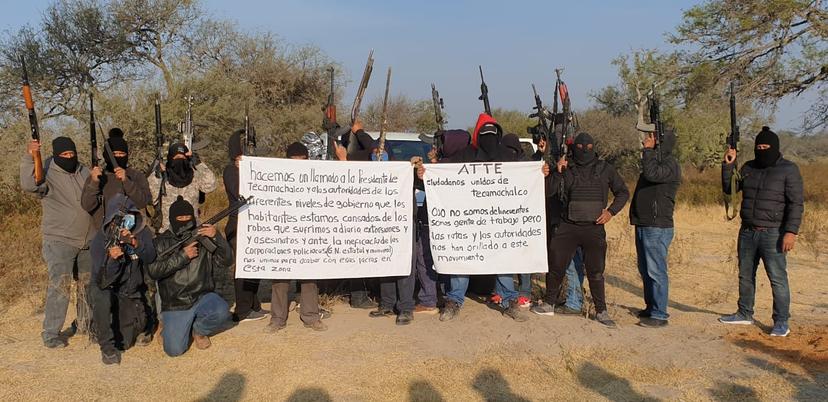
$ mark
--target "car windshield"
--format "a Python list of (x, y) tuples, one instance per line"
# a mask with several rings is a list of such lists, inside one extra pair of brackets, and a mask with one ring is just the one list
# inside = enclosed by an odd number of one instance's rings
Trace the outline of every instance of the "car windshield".
[(425, 163), (429, 163), (427, 155), (431, 148), (431, 145), (421, 141), (388, 140), (386, 140), (386, 148), (390, 150), (391, 155), (393, 155), (393, 159), (397, 161), (408, 161), (414, 156), (418, 156), (422, 157)]

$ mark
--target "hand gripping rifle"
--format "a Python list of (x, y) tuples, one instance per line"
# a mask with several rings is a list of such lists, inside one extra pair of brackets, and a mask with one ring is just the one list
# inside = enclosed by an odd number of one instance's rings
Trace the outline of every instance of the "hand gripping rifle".
[[(40, 142), (40, 137), (37, 117), (33, 100), (24, 56), (20, 55), (20, 60), (22, 71), (22, 90), (26, 109), (27, 109), (31, 132), (32, 139)], [(45, 174), (43, 166), (42, 156), (39, 150), (32, 155), (34, 164), (34, 175), (35, 183), (38, 185), (42, 184), (45, 180)]]
[(529, 118), (538, 118), (538, 124), (531, 127), (527, 127), (527, 133), (531, 134), (535, 144), (539, 143), (541, 139), (545, 140), (547, 145), (544, 151), (544, 159), (547, 159), (552, 148), (550, 138), (551, 131), (547, 117), (548, 112), (544, 107), (541, 99), (537, 92), (535, 85), (531, 84), (533, 92), (535, 104), (533, 108), (534, 112), (528, 115)]
[[(730, 133), (727, 138), (727, 144), (729, 148), (736, 150), (738, 155), (738, 147), (740, 139), (740, 129), (738, 124), (738, 120), (736, 112), (736, 105), (735, 84), (731, 80), (730, 87), (729, 112), (730, 112)], [(741, 180), (738, 164), (738, 160), (734, 158), (734, 170), (731, 176), (730, 184), (731, 194), (724, 193), (723, 195), (726, 211), (726, 218), (730, 220), (734, 219), (738, 213), (732, 201), (732, 195), (736, 190), (737, 182)]]
[[(198, 234), (198, 228), (194, 228), (189, 231), (172, 245), (158, 254), (158, 258), (166, 258), (183, 247), (198, 241), (208, 252), (214, 252), (217, 248), (216, 244), (210, 239)], [(238, 201), (234, 202), (226, 208), (204, 222), (202, 225), (214, 225), (231, 214), (238, 211), (252, 199), (252, 196), (246, 197), (241, 196)]]
[(389, 161), (389, 156), (385, 149), (387, 117), (387, 109), (391, 75), (391, 67), (389, 67), (387, 73), (387, 77), (382, 109), (380, 127), (380, 133), (377, 148), (374, 155), (374, 159), (378, 161)]
[[(361, 104), (371, 76), (374, 62), (373, 55), (373, 49), (371, 49), (369, 53), (368, 57), (361, 81), (357, 90), (351, 112), (351, 124), (352, 128), (358, 118)], [(351, 130), (349, 134), (349, 138), (347, 150), (349, 155), (356, 150), (357, 142), (354, 134)]]
[(492, 113), (489, 100), (488, 93), (488, 88), (484, 80), (482, 69), (482, 66), (479, 67), (481, 82), (480, 89), (481, 87), (481, 94), (478, 99), (483, 101), (484, 107), (484, 111), (487, 115), (492, 116)]

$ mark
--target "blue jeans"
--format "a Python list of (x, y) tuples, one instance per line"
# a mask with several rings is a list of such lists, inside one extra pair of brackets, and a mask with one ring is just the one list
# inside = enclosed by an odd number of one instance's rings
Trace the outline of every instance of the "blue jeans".
[(511, 302), (516, 300), (518, 297), (518, 291), (515, 290), (514, 281), (514, 274), (500, 274), (496, 276), (495, 289), (495, 293), (501, 296), (501, 307), (508, 308)]
[(521, 296), (531, 299), (531, 295), (532, 285), (531, 278), (532, 274), (518, 274), (519, 283), (519, 287), (518, 292), (520, 297)]
[(740, 313), (747, 317), (752, 317), (754, 312), (756, 273), (760, 259), (762, 261), (771, 284), (773, 300), (773, 322), (788, 321), (790, 314), (790, 293), (786, 268), (786, 254), (781, 251), (781, 237), (778, 229), (772, 228), (757, 230), (752, 228), (742, 227), (739, 232), (738, 243), (739, 277), (739, 293), (738, 308)]
[(469, 275), (449, 275), (449, 280), (450, 288), (446, 296), (448, 300), (453, 302), (459, 306), (462, 306), (465, 298), (465, 295), (469, 285)]
[(583, 261), (583, 252), (582, 248), (578, 247), (574, 256), (570, 262), (566, 270), (567, 284), (567, 292), (565, 305), (571, 309), (576, 310), (581, 310), (582, 308), (584, 296), (583, 291), (583, 284), (585, 276)]
[(161, 315), (163, 324), (162, 334), (164, 351), (170, 356), (178, 356), (186, 352), (189, 347), (191, 332), (204, 336), (210, 336), (226, 328), (230, 322), (231, 316), (228, 305), (218, 294), (211, 292), (201, 296), (195, 304), (188, 310), (162, 311)]
[(672, 241), (674, 233), (674, 228), (666, 228), (635, 226), (635, 242), (637, 254), (637, 264), (643, 283), (643, 289), (645, 304), (645, 311), (650, 313), (651, 319), (666, 320), (670, 317), (667, 311), (669, 299), (668, 294), (669, 285), (668, 272), (668, 257), (669, 247)]

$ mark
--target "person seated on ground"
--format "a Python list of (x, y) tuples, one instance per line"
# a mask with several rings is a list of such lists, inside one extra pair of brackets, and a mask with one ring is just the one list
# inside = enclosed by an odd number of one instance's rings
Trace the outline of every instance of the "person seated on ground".
[[(161, 298), (161, 317), (163, 324), (162, 336), (164, 351), (170, 356), (179, 356), (188, 350), (192, 333), (193, 342), (198, 349), (207, 349), (211, 344), (209, 337), (229, 326), (231, 319), (228, 305), (221, 296), (214, 292), (213, 270), (225, 270), (233, 264), (233, 253), (228, 243), (213, 225), (204, 224), (196, 228), (194, 207), (180, 196), (169, 208), (169, 229), (160, 234), (154, 241), (156, 251), (159, 257), (149, 268), (149, 275), (158, 282), (158, 287)], [(177, 250), (170, 252), (168, 250), (182, 240), (193, 230), (197, 230), (200, 240), (180, 246)], [(210, 242), (210, 247), (205, 246), (205, 242)]]
[[(91, 304), (96, 337), (100, 346), (103, 364), (119, 364), (121, 360), (120, 351), (132, 347), (141, 335), (145, 333), (150, 311), (145, 298), (146, 286), (144, 280), (144, 268), (156, 258), (155, 250), (152, 246), (152, 233), (135, 204), (122, 193), (117, 193), (107, 201), (102, 228), (93, 239), (90, 248), (93, 262), (89, 297)], [(141, 344), (147, 344), (152, 338), (143, 336)]]
[[(318, 287), (315, 280), (300, 280), (301, 289), (299, 306), (301, 319), (305, 326), (316, 331), (327, 331), (327, 325), (321, 321), (322, 315), (320, 311)], [(272, 284), (271, 307), (271, 321), (265, 328), (265, 333), (275, 333), (285, 328), (289, 312), (290, 301), (288, 295), (291, 281), (286, 279), (275, 279)], [(308, 150), (302, 143), (294, 142), (287, 147), (286, 158), (298, 160), (308, 160)]]

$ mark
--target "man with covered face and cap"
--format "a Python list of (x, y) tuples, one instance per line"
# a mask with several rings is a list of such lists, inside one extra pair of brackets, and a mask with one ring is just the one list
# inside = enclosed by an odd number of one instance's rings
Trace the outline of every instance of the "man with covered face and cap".
[(790, 332), (788, 321), (790, 314), (790, 292), (787, 275), (786, 253), (793, 249), (802, 219), (804, 207), (803, 182), (797, 165), (781, 156), (778, 136), (766, 126), (755, 138), (754, 159), (745, 163), (736, 178), (736, 188), (732, 188), (731, 179), (735, 172), (736, 150), (731, 148), (727, 151), (722, 167), (722, 181), (724, 194), (742, 191), (740, 214), (742, 222), (738, 237), (739, 289), (738, 311), (734, 314), (722, 317), (718, 321), (727, 324), (752, 325), (756, 282), (755, 277), (759, 261), (762, 261), (770, 281), (773, 299), (773, 326), (770, 336), (786, 337)]
[[(196, 228), (195, 212), (191, 203), (180, 196), (169, 206), (169, 228), (154, 239), (154, 246), (159, 258), (148, 267), (149, 275), (158, 282), (158, 287), (161, 298), (161, 315), (164, 325), (162, 333), (164, 351), (170, 356), (178, 356), (186, 352), (189, 347), (191, 337), (196, 348), (205, 349), (211, 346), (209, 337), (229, 326), (231, 317), (228, 304), (215, 291), (214, 270), (227, 270), (233, 263), (233, 253), (228, 243), (213, 225), (203, 225), (197, 228), (198, 234), (204, 239), (185, 245), (175, 252), (165, 257), (160, 257), (160, 254), (181, 240), (188, 233)], [(214, 252), (201, 245), (202, 241), (212, 243), (215, 247)]]
[[(561, 222), (552, 240), (546, 293), (542, 302), (532, 307), (534, 313), (542, 315), (554, 315), (554, 304), (560, 291), (567, 267), (580, 246), (583, 252), (585, 270), (596, 311), (595, 320), (609, 327), (614, 327), (615, 323), (610, 317), (606, 307), (604, 273), (607, 245), (604, 225), (623, 208), (629, 197), (629, 193), (623, 180), (612, 164), (598, 158), (595, 151), (593, 138), (588, 133), (581, 133), (575, 138), (573, 152), (573, 165), (564, 156), (558, 161), (556, 172), (552, 174), (549, 196), (556, 197), (563, 191), (564, 204), (562, 209)], [(613, 202), (607, 207), (609, 190), (614, 194)]]
[(87, 298), (91, 264), (89, 245), (95, 230), (92, 224), (92, 218), (81, 206), (80, 196), (84, 183), (89, 176), (89, 170), (79, 163), (75, 144), (69, 137), (57, 137), (52, 142), (52, 157), (44, 162), (44, 183), (36, 184), (34, 177), (34, 164), (32, 155), (40, 150), (40, 143), (34, 139), (28, 144), (27, 151), (20, 161), (20, 182), (22, 190), (34, 194), (40, 199), (42, 208), (42, 254), (47, 267), (49, 281), (46, 294), (42, 338), (44, 345), (49, 348), (66, 347), (67, 340), (61, 333), (69, 304), (69, 292), (71, 281), (77, 279), (77, 317), (72, 326), (85, 331), (90, 322)]
[(101, 228), (104, 216), (109, 211), (105, 211), (105, 207), (113, 196), (123, 192), (134, 204), (139, 209), (144, 209), (151, 201), (152, 197), (147, 180), (143, 173), (129, 166), (129, 147), (120, 129), (113, 128), (106, 142), (112, 153), (114, 162), (107, 151), (103, 153), (105, 164), (105, 171), (97, 166), (92, 167), (91, 172), (85, 183), (81, 199), (81, 205), (89, 213), (93, 215), (93, 222), (97, 230)]
[[(235, 304), (233, 320), (238, 322), (262, 320), (268, 315), (262, 310), (258, 294), (260, 279), (236, 278), (234, 282)], [(234, 131), (228, 140), (228, 150), (229, 162), (223, 170), (223, 181), (229, 205), (239, 201), (239, 162), (242, 155), (244, 129)], [(238, 221), (238, 211), (230, 213), (225, 229), (226, 238), (234, 251), (236, 247), (236, 237)]]
[[(169, 146), (166, 163), (162, 165), (162, 169), (166, 175), (166, 183), (162, 184), (162, 179), (153, 174), (147, 177), (153, 200), (158, 199), (161, 186), (164, 186), (165, 194), (160, 201), (161, 210), (155, 212), (161, 214), (159, 233), (166, 231), (170, 226), (167, 212), (172, 203), (180, 196), (192, 205), (198, 205), (199, 193), (209, 194), (216, 189), (216, 177), (207, 165), (201, 161), (183, 143), (174, 143)], [(196, 213), (196, 222), (198, 222), (198, 217)]]
[(681, 181), (681, 168), (673, 152), (676, 141), (675, 133), (668, 128), (658, 142), (655, 133), (648, 133), (644, 141), (641, 162), (641, 170), (630, 207), (630, 223), (635, 226), (635, 241), (639, 273), (642, 279), (645, 308), (638, 313), (640, 320), (639, 325), (646, 327), (662, 327), (668, 325), (668, 254), (674, 231), (673, 217), (676, 194)]
[(98, 231), (91, 243), (92, 269), (90, 295), (96, 338), (99, 344), (104, 364), (119, 364), (121, 360), (120, 351), (128, 349), (135, 344), (141, 334), (146, 334), (152, 329), (148, 327), (150, 311), (145, 299), (146, 286), (144, 280), (146, 267), (156, 259), (156, 253), (152, 241), (152, 232), (146, 223), (138, 207), (122, 193), (116, 193), (106, 203), (106, 214), (102, 223), (102, 230)]

